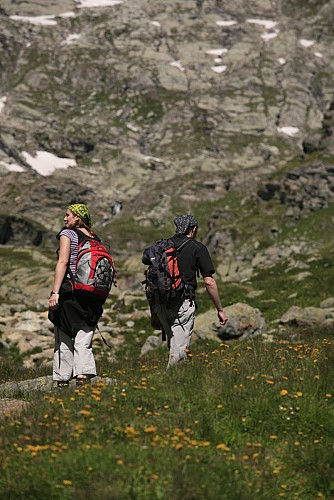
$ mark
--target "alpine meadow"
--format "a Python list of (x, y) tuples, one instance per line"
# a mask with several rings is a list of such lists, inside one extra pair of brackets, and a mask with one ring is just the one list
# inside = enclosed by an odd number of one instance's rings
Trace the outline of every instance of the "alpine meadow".
[[(10, 500), (274, 500), (334, 499), (334, 200), (334, 0), (153, 0), (2, 0), (0, 14), (0, 497)], [(68, 387), (58, 387), (53, 380), (54, 335), (48, 307), (53, 284), (58, 244), (66, 207), (87, 204), (92, 215), (93, 227), (112, 257), (112, 275), (116, 282), (107, 298), (93, 341), (98, 376), (82, 387), (70, 380)], [(215, 277), (228, 323), (222, 327), (202, 279), (198, 278), (196, 322), (187, 360), (167, 370), (168, 348), (159, 331), (153, 329), (144, 283), (143, 250), (156, 241), (174, 235), (174, 218), (189, 213), (198, 221), (197, 240), (207, 246), (214, 263)]]

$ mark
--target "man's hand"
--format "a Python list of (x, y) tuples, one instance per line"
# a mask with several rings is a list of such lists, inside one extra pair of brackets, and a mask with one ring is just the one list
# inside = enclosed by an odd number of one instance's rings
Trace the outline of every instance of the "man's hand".
[(218, 312), (218, 316), (220, 323), (222, 326), (226, 325), (226, 324), (228, 320), (228, 319), (223, 310), (219, 310)]

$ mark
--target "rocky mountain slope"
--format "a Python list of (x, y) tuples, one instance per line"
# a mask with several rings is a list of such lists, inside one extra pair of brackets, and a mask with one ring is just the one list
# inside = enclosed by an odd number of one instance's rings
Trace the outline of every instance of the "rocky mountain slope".
[(225, 283), (243, 283), (260, 270), (285, 262), (287, 270), (304, 268), (303, 257), (320, 259), (328, 240), (323, 233), (329, 231), (332, 216), (334, 139), (333, 49), (334, 0), (237, 0), (172, 0), (168, 2), (143, 0), (37, 0), (29, 2), (2, 0), (0, 11), (1, 30), (0, 41), (0, 232), (1, 298), (3, 302), (33, 304), (45, 299), (54, 267), (54, 235), (60, 227), (64, 210), (69, 203), (76, 201), (86, 202), (91, 208), (98, 232), (110, 243), (122, 267), (118, 297), (138, 292), (142, 271), (137, 261), (142, 248), (155, 237), (172, 231), (172, 217), (179, 212), (193, 212), (201, 222), (201, 239), (208, 244), (217, 262), (218, 277)]

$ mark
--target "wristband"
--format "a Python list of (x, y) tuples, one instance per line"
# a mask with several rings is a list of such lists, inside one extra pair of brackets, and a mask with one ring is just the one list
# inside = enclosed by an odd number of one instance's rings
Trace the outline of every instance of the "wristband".
[(59, 295), (59, 292), (51, 291), (50, 293), (50, 297), (53, 295)]

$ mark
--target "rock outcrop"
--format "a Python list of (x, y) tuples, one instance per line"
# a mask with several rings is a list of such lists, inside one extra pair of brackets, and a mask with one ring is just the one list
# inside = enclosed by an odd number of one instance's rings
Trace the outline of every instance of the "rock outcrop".
[(196, 318), (195, 329), (196, 335), (200, 338), (208, 338), (222, 341), (241, 340), (251, 337), (255, 337), (264, 334), (267, 329), (265, 321), (260, 311), (244, 303), (237, 303), (224, 308), (226, 314), (228, 318), (227, 324), (222, 328), (219, 323), (215, 309), (200, 315)]
[(329, 308), (313, 307), (308, 307), (304, 308), (293, 306), (280, 318), (280, 324), (286, 326), (313, 327), (319, 327), (334, 328), (334, 307)]

